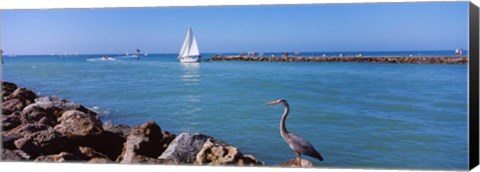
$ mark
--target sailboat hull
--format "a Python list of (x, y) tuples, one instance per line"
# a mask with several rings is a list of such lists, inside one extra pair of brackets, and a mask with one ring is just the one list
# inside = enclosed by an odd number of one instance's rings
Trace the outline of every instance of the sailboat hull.
[(195, 56), (197, 57), (192, 57), (180, 58), (180, 62), (185, 63), (195, 63), (200, 61), (200, 56)]

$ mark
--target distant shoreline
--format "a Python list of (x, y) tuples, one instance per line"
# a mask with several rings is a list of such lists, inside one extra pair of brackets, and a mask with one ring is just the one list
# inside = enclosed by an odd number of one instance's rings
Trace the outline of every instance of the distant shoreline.
[[(317, 56), (325, 54), (328, 56), (332, 56), (342, 54), (345, 56), (361, 54), (365, 56), (372, 56), (376, 57), (385, 56), (403, 56), (399, 54), (409, 55), (413, 55), (413, 57), (422, 56), (454, 56), (454, 50), (382, 50), (374, 51), (376, 50), (356, 51), (352, 51), (348, 50), (346, 51), (301, 51), (302, 56)], [(25, 54), (17, 53), (18, 54), (5, 52), (3, 54), (4, 57), (25, 56), (82, 56), (100, 55), (98, 56), (107, 55), (125, 55), (125, 51), (121, 53), (117, 52), (93, 53), (74, 53), (70, 52), (62, 53), (35, 53), (37, 54), (29, 53)], [(217, 55), (225, 56), (234, 55), (238, 55), (244, 53), (246, 54), (248, 52), (238, 51), (236, 52), (201, 52), (202, 55), (212, 56)], [(280, 55), (285, 52), (291, 53), (292, 56), (296, 51), (257, 51), (257, 53), (262, 53), (266, 55), (270, 56), (271, 54)], [(171, 55), (178, 56), (178, 52), (148, 52), (149, 55)], [(463, 50), (463, 56), (468, 56), (469, 50)], [(135, 54), (135, 52), (128, 52), (131, 54)], [(391, 55), (385, 55), (387, 54), (393, 54)]]
[(263, 62), (357, 62), (380, 63), (395, 63), (418, 64), (468, 64), (468, 58), (465, 56), (341, 56), (343, 57), (335, 56), (295, 56), (275, 56), (265, 57), (245, 56), (241, 55), (227, 56), (218, 56), (218, 55), (206, 60), (207, 61), (240, 61)]

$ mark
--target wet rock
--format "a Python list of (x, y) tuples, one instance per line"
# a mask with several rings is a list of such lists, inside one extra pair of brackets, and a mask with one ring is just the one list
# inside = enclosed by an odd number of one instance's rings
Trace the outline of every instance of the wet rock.
[(13, 92), (17, 89), (17, 85), (14, 85), (16, 84), (10, 82), (2, 81), (2, 102), (7, 97)]
[(77, 110), (82, 112), (88, 115), (92, 115), (96, 116), (96, 113), (92, 111), (77, 103), (70, 102), (55, 96), (49, 96), (45, 97), (41, 97), (36, 99), (35, 103), (29, 105), (23, 109), (22, 113), (25, 114), (29, 114), (39, 109), (43, 109), (47, 114), (53, 114), (56, 118), (60, 118), (64, 112), (68, 111), (69, 110)]
[(312, 163), (309, 161), (305, 159), (301, 159), (301, 166), (298, 166), (298, 164), (297, 159), (293, 158), (295, 159), (292, 159), (288, 161), (282, 163), (277, 166), (288, 167), (314, 167), (313, 163)]
[(26, 102), (21, 100), (22, 99), (15, 98), (14, 99), (10, 99), (5, 101), (1, 104), (2, 112), (3, 115), (8, 115), (12, 114), (12, 113), (17, 111), (21, 111), (27, 106)]
[(1, 115), (2, 127), (3, 131), (9, 131), (9, 130), (14, 128), (20, 125), (21, 123), (21, 118), (19, 114), (19, 112), (17, 112), (18, 114), (6, 116)]
[(161, 141), (163, 137), (160, 127), (154, 122), (147, 122), (140, 126), (134, 127), (130, 134), (127, 138), (121, 155), (117, 160), (117, 162), (124, 163), (131, 163), (136, 161), (135, 158), (138, 154), (139, 155), (152, 158), (157, 158), (162, 152)]
[(25, 88), (18, 88), (7, 97), (4, 99), (7, 100), (18, 99), (24, 101), (27, 105), (33, 103), (37, 97), (37, 95), (32, 91)]
[(103, 128), (105, 131), (109, 131), (113, 133), (117, 134), (126, 138), (130, 134), (132, 127), (129, 126), (124, 124), (115, 125), (111, 122), (107, 122), (103, 123)]
[(27, 134), (23, 137), (15, 141), (14, 143), (17, 148), (29, 154), (34, 158), (40, 155), (44, 155), (55, 154), (62, 152), (63, 150), (67, 150), (71, 149), (72, 144), (67, 141), (61, 134), (55, 131), (51, 127), (50, 129), (38, 131), (31, 134)]
[(4, 161), (16, 161), (27, 160), (31, 157), (28, 154), (20, 150), (14, 150), (6, 149), (2, 149), (1, 160)]
[(256, 160), (256, 158), (250, 155), (243, 155), (236, 147), (230, 146), (225, 146), (215, 143), (215, 141), (208, 139), (204, 144), (202, 149), (198, 153), (194, 164), (199, 165), (232, 165), (245, 166), (264, 165), (264, 163)]
[(213, 137), (197, 133), (194, 134), (190, 133), (181, 133), (173, 140), (159, 158), (159, 159), (172, 160), (176, 164), (187, 164), (194, 163), (197, 153), (202, 149), (204, 144), (208, 139), (212, 140), (218, 144), (222, 146), (226, 146), (227, 144), (219, 140), (215, 140)]
[(71, 153), (67, 152), (61, 152), (61, 153), (53, 155), (49, 155), (41, 156), (37, 157), (34, 161), (39, 162), (58, 162), (75, 161), (81, 161), (82, 159), (75, 155)]
[(70, 110), (64, 112), (60, 118), (58, 118), (59, 124), (54, 127), (54, 130), (60, 133), (69, 137), (80, 137), (95, 134), (100, 134), (103, 130), (102, 125), (100, 121), (97, 117), (92, 115), (88, 115), (83, 112), (76, 110)]

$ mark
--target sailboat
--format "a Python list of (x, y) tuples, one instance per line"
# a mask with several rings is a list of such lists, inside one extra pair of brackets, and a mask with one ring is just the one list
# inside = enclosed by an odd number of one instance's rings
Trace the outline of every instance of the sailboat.
[(199, 51), (195, 36), (194, 35), (191, 27), (188, 28), (187, 34), (181, 49), (178, 57), (180, 61), (181, 62), (186, 63), (199, 62), (201, 57)]

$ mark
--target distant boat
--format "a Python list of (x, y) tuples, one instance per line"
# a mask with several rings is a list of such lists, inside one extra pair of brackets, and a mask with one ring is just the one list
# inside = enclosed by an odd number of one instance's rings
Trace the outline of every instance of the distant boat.
[(115, 61), (116, 59), (111, 57), (105, 56), (104, 56), (100, 58), (100, 60), (107, 61)]
[(190, 26), (187, 32), (186, 37), (183, 44), (178, 57), (180, 61), (181, 62), (186, 63), (199, 62), (201, 57), (199, 51), (195, 36), (194, 35), (192, 30)]

